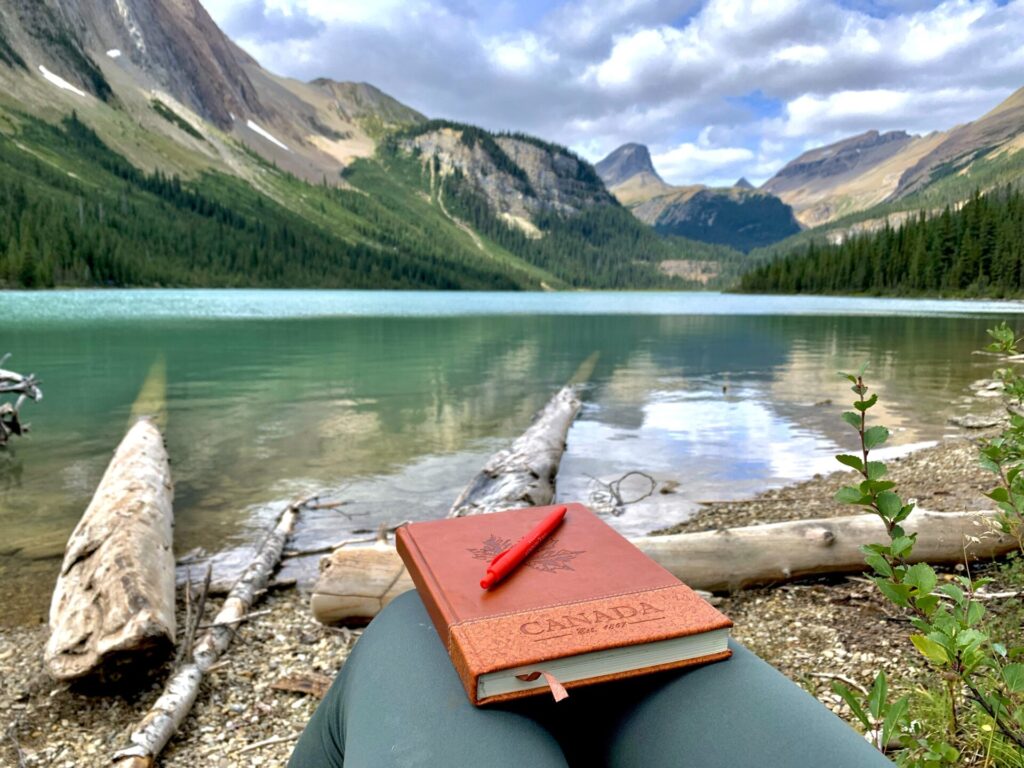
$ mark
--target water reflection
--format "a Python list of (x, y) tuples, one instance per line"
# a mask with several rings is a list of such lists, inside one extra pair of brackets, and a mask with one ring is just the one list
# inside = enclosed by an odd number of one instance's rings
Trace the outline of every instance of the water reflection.
[(6, 537), (0, 567), (3, 596), (42, 613), (66, 537), (85, 507), (123, 431), (143, 381), (160, 359), (166, 379), (166, 435), (176, 486), (176, 547), (214, 549), (253, 540), (284, 498), (318, 488), (342, 489), (349, 505), (303, 519), (297, 543), (342, 539), (355, 528), (441, 515), (486, 457), (520, 433), (537, 409), (596, 352), (580, 418), (572, 429), (559, 483), (560, 498), (585, 498), (594, 477), (607, 481), (635, 468), (680, 485), (675, 495), (656, 494), (614, 521), (624, 532), (643, 532), (683, 513), (697, 500), (740, 496), (811, 473), (851, 437), (837, 418), (849, 394), (834, 371), (869, 361), (872, 380), (883, 398), (878, 416), (895, 429), (896, 444), (940, 438), (968, 383), (987, 373), (991, 363), (969, 353), (984, 343), (984, 329), (998, 317), (683, 315), (510, 315), (387, 317), (289, 317), (273, 319), (124, 318), (100, 314), (90, 322), (70, 317), (0, 329), (0, 349), (40, 376), (47, 399), (26, 409), (35, 432), (17, 445), (16, 464), (0, 465), (0, 521)]

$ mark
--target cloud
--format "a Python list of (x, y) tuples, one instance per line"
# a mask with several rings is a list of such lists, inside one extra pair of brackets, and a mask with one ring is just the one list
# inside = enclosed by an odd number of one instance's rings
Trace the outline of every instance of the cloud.
[(207, 6), (229, 34), (272, 71), (306, 79), (320, 76), (368, 81), (428, 115), (463, 120), (494, 129), (523, 130), (568, 145), (594, 161), (629, 140), (648, 144), (664, 177), (676, 183), (733, 180), (741, 174), (759, 182), (804, 149), (872, 128), (928, 132), (977, 118), (1024, 83), (1024, 0), (948, 0), (936, 6), (911, 0), (572, 0), (550, 5), (540, 0), (376, 0), (208, 0)]
[(234, 34), (255, 42), (271, 42), (305, 40), (316, 37), (326, 29), (327, 25), (324, 20), (310, 15), (302, 9), (280, 8), (269, 8), (266, 0), (245, 0), (230, 7), (225, 25), (231, 28)]

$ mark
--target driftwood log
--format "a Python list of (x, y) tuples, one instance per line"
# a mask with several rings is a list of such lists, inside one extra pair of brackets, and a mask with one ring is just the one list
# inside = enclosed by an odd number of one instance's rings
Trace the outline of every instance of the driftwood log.
[(581, 404), (573, 385), (567, 385), (554, 395), (522, 435), (508, 448), (493, 455), (462, 492), (450, 509), (448, 518), (514, 508), (547, 505), (554, 497), (555, 479), (565, 447), (567, 433), (579, 410)]
[(115, 753), (113, 757), (114, 764), (123, 768), (149, 768), (155, 764), (156, 758), (187, 716), (198, 694), (202, 677), (229, 647), (239, 623), (245, 619), (251, 606), (265, 590), (270, 575), (279, 562), (285, 544), (300, 511), (315, 500), (308, 499), (289, 505), (281, 514), (275, 527), (260, 546), (252, 561), (232, 588), (218, 614), (203, 636), (198, 640), (190, 657), (174, 672), (161, 695), (130, 735), (130, 746)]
[[(885, 529), (874, 514), (759, 525), (705, 532), (634, 538), (632, 542), (689, 586), (708, 591), (732, 591), (751, 586), (780, 583), (816, 574), (861, 573), (865, 568), (860, 545), (886, 540)], [(372, 617), (396, 595), (414, 587), (393, 547), (374, 546), (335, 551), (317, 584), (312, 601), (313, 614), (325, 624), (362, 621)], [(1016, 540), (994, 531), (994, 512), (944, 513), (916, 510), (904, 524), (906, 531), (919, 533), (912, 560), (938, 564), (995, 558), (1016, 548)]]
[[(448, 517), (476, 514), (520, 507), (543, 506), (552, 502), (555, 489), (555, 479), (565, 447), (567, 433), (580, 407), (575, 385), (569, 384), (556, 393), (512, 446), (493, 455), (480, 473), (471, 480), (451, 508)], [(397, 595), (413, 588), (412, 581), (392, 546), (382, 540), (371, 547), (356, 548), (340, 547), (321, 561), (321, 572), (311, 596), (311, 609), (320, 622), (331, 623), (371, 618)], [(587, 359), (591, 368), (596, 357)]]
[(175, 583), (172, 545), (173, 493), (169, 463), (160, 432), (152, 422), (143, 418), (134, 424), (117, 449), (88, 508), (70, 536), (52, 600), (49, 618), (51, 633), (44, 655), (47, 671), (59, 681), (79, 678), (137, 657), (167, 652), (173, 647), (175, 635)]
[[(19, 436), (28, 431), (28, 426), (21, 423), (20, 418), (20, 409), (27, 399), (42, 401), (43, 395), (34, 374), (23, 375), (12, 371), (0, 368), (0, 395), (18, 395), (13, 403), (9, 402), (0, 403), (0, 445), (4, 445), (14, 434)], [(5, 354), (0, 360), (1, 367), (8, 358), (9, 354)]]

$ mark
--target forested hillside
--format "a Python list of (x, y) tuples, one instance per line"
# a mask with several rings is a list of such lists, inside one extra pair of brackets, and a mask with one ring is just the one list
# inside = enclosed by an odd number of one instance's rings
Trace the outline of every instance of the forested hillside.
[(862, 293), (900, 295), (927, 294), (1006, 297), (1024, 295), (1024, 194), (1018, 189), (1008, 187), (983, 195), (977, 192), (957, 211), (948, 206), (939, 215), (928, 217), (923, 213), (911, 218), (897, 228), (886, 227), (876, 232), (850, 237), (837, 246), (813, 242), (783, 258), (748, 272), (741, 280), (740, 290), (751, 292), (797, 293)]
[[(470, 240), (429, 220), (407, 220), (386, 206), (358, 192), (313, 187), (294, 180), (325, 218), (323, 225), (282, 206), (238, 179), (212, 173), (188, 182), (159, 173), (144, 174), (109, 148), (73, 114), (58, 127), (21, 115), (18, 138), (0, 137), (0, 283), (9, 286), (97, 285), (270, 286), (480, 288), (524, 288), (538, 283), (510, 264), (486, 264), (473, 253)], [(287, 175), (279, 174), (279, 183), (287, 183)]]

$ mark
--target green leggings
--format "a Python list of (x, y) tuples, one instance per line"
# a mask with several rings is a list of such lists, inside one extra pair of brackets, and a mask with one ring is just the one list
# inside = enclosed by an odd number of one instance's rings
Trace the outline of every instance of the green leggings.
[(289, 761), (289, 768), (382, 768), (386, 767), (549, 768), (613, 766), (655, 768), (888, 768), (894, 765), (805, 691), (735, 642), (730, 661), (573, 690), (568, 699), (556, 705), (550, 697), (538, 697), (486, 708), (473, 708), (415, 591), (398, 597), (370, 624), (307, 726)]

